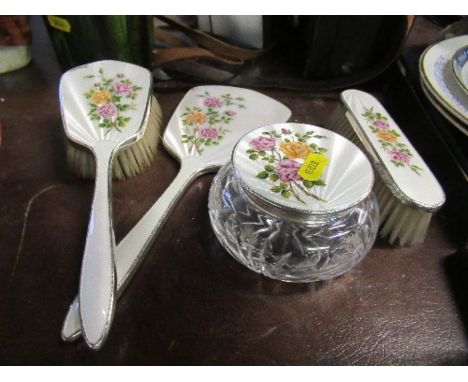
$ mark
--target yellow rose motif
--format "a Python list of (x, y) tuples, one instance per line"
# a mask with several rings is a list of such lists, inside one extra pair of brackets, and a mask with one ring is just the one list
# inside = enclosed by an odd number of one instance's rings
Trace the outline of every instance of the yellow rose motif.
[(198, 112), (190, 112), (186, 117), (186, 123), (189, 125), (194, 125), (192, 124), (200, 125), (204, 123), (206, 119), (206, 117), (204, 113)]
[(92, 92), (91, 98), (94, 102), (95, 103), (99, 105), (108, 103), (111, 99), (112, 97), (110, 92), (106, 90), (96, 90)]
[(376, 135), (382, 140), (386, 142), (392, 143), (396, 143), (398, 139), (393, 133), (386, 131), (378, 131)]
[(305, 159), (309, 154), (313, 152), (310, 146), (302, 142), (281, 142), (280, 149), (288, 159)]

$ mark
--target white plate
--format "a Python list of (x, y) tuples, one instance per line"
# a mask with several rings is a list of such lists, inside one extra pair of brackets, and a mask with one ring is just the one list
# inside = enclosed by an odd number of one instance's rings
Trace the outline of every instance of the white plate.
[(460, 126), (462, 127), (466, 125), (460, 115), (447, 106), (446, 102), (442, 98), (438, 93), (434, 92), (430, 86), (425, 78), (421, 75), (421, 85), (425, 94), (430, 100), (433, 104), (439, 111), (442, 110), (441, 112), (445, 117), (449, 116), (447, 119), (454, 124), (457, 128)]
[(432, 95), (427, 87), (427, 86), (422, 80), (421, 85), (421, 86), (425, 95), (433, 106), (435, 107), (437, 111), (455, 127), (468, 137), (468, 129), (462, 125), (464, 124), (455, 118), (448, 112), (445, 109)]
[(456, 52), (452, 58), (451, 63), (455, 78), (463, 89), (468, 92), (468, 45), (466, 45), (456, 51)]
[(420, 73), (421, 79), (434, 98), (436, 98), (447, 111), (466, 125), (468, 125), (468, 96), (460, 86), (455, 78), (451, 65), (451, 61), (454, 54), (458, 49), (468, 44), (468, 35), (452, 38), (432, 45), (425, 50), (420, 59)]

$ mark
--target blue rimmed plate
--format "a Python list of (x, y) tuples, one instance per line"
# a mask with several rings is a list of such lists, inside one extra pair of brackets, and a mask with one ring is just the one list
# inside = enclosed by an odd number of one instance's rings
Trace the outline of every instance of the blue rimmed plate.
[(452, 58), (457, 51), (468, 44), (468, 35), (448, 39), (432, 45), (425, 50), (421, 56), (420, 61), (420, 71), (421, 81), (431, 95), (447, 112), (465, 125), (468, 125), (468, 95), (460, 86), (455, 78), (451, 64)]
[(468, 45), (463, 46), (463, 47), (456, 51), (451, 61), (453, 71), (455, 78), (463, 89), (468, 93)]

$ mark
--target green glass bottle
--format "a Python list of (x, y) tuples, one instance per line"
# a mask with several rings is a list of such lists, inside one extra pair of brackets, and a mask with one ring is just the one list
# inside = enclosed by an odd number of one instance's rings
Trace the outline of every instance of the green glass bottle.
[(82, 64), (103, 59), (113, 59), (136, 64), (151, 69), (152, 63), (153, 37), (153, 16), (46, 16), (44, 19), (61, 67), (63, 71)]

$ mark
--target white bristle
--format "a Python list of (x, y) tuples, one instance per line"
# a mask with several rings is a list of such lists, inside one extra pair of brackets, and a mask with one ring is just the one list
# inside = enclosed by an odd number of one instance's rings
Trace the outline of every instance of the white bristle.
[[(160, 135), (159, 135), (162, 122), (162, 112), (159, 103), (153, 95), (151, 103), (151, 110), (144, 135), (139, 141), (126, 149), (121, 151), (114, 159), (112, 166), (113, 178), (118, 179), (128, 178), (140, 173), (150, 166), (154, 159), (156, 154), (156, 148), (159, 141)], [(71, 171), (80, 177), (85, 178), (94, 178), (95, 174), (95, 162), (92, 153), (86, 149), (71, 142), (67, 138), (66, 143), (66, 154), (68, 166)]]
[(324, 127), (341, 135), (345, 137), (354, 143), (362, 148), (359, 139), (354, 132), (353, 128), (349, 123), (345, 115), (345, 110), (343, 106), (339, 106), (330, 116), (326, 122)]
[[(407, 220), (410, 212), (405, 206), (399, 203), (398, 206), (400, 208), (398, 213), (393, 221), (392, 228), (389, 233), (389, 241), (390, 243), (394, 243), (397, 238), (401, 238), (402, 229), (407, 226), (406, 225)], [(390, 217), (387, 221), (387, 223), (390, 219)], [(382, 233), (382, 237), (386, 237), (383, 235)]]
[[(426, 235), (427, 229), (431, 221), (432, 213), (423, 210), (411, 205), (403, 204), (391, 191), (385, 183), (380, 177), (377, 171), (375, 171), (376, 178), (373, 190), (379, 203), (380, 215), (380, 237), (385, 238), (392, 244), (396, 242), (401, 246), (412, 245), (423, 243)], [(325, 124), (324, 127), (341, 135), (347, 138), (357, 145), (366, 153), (365, 149), (347, 118), (345, 114), (346, 110), (343, 105), (339, 105), (331, 115)]]

